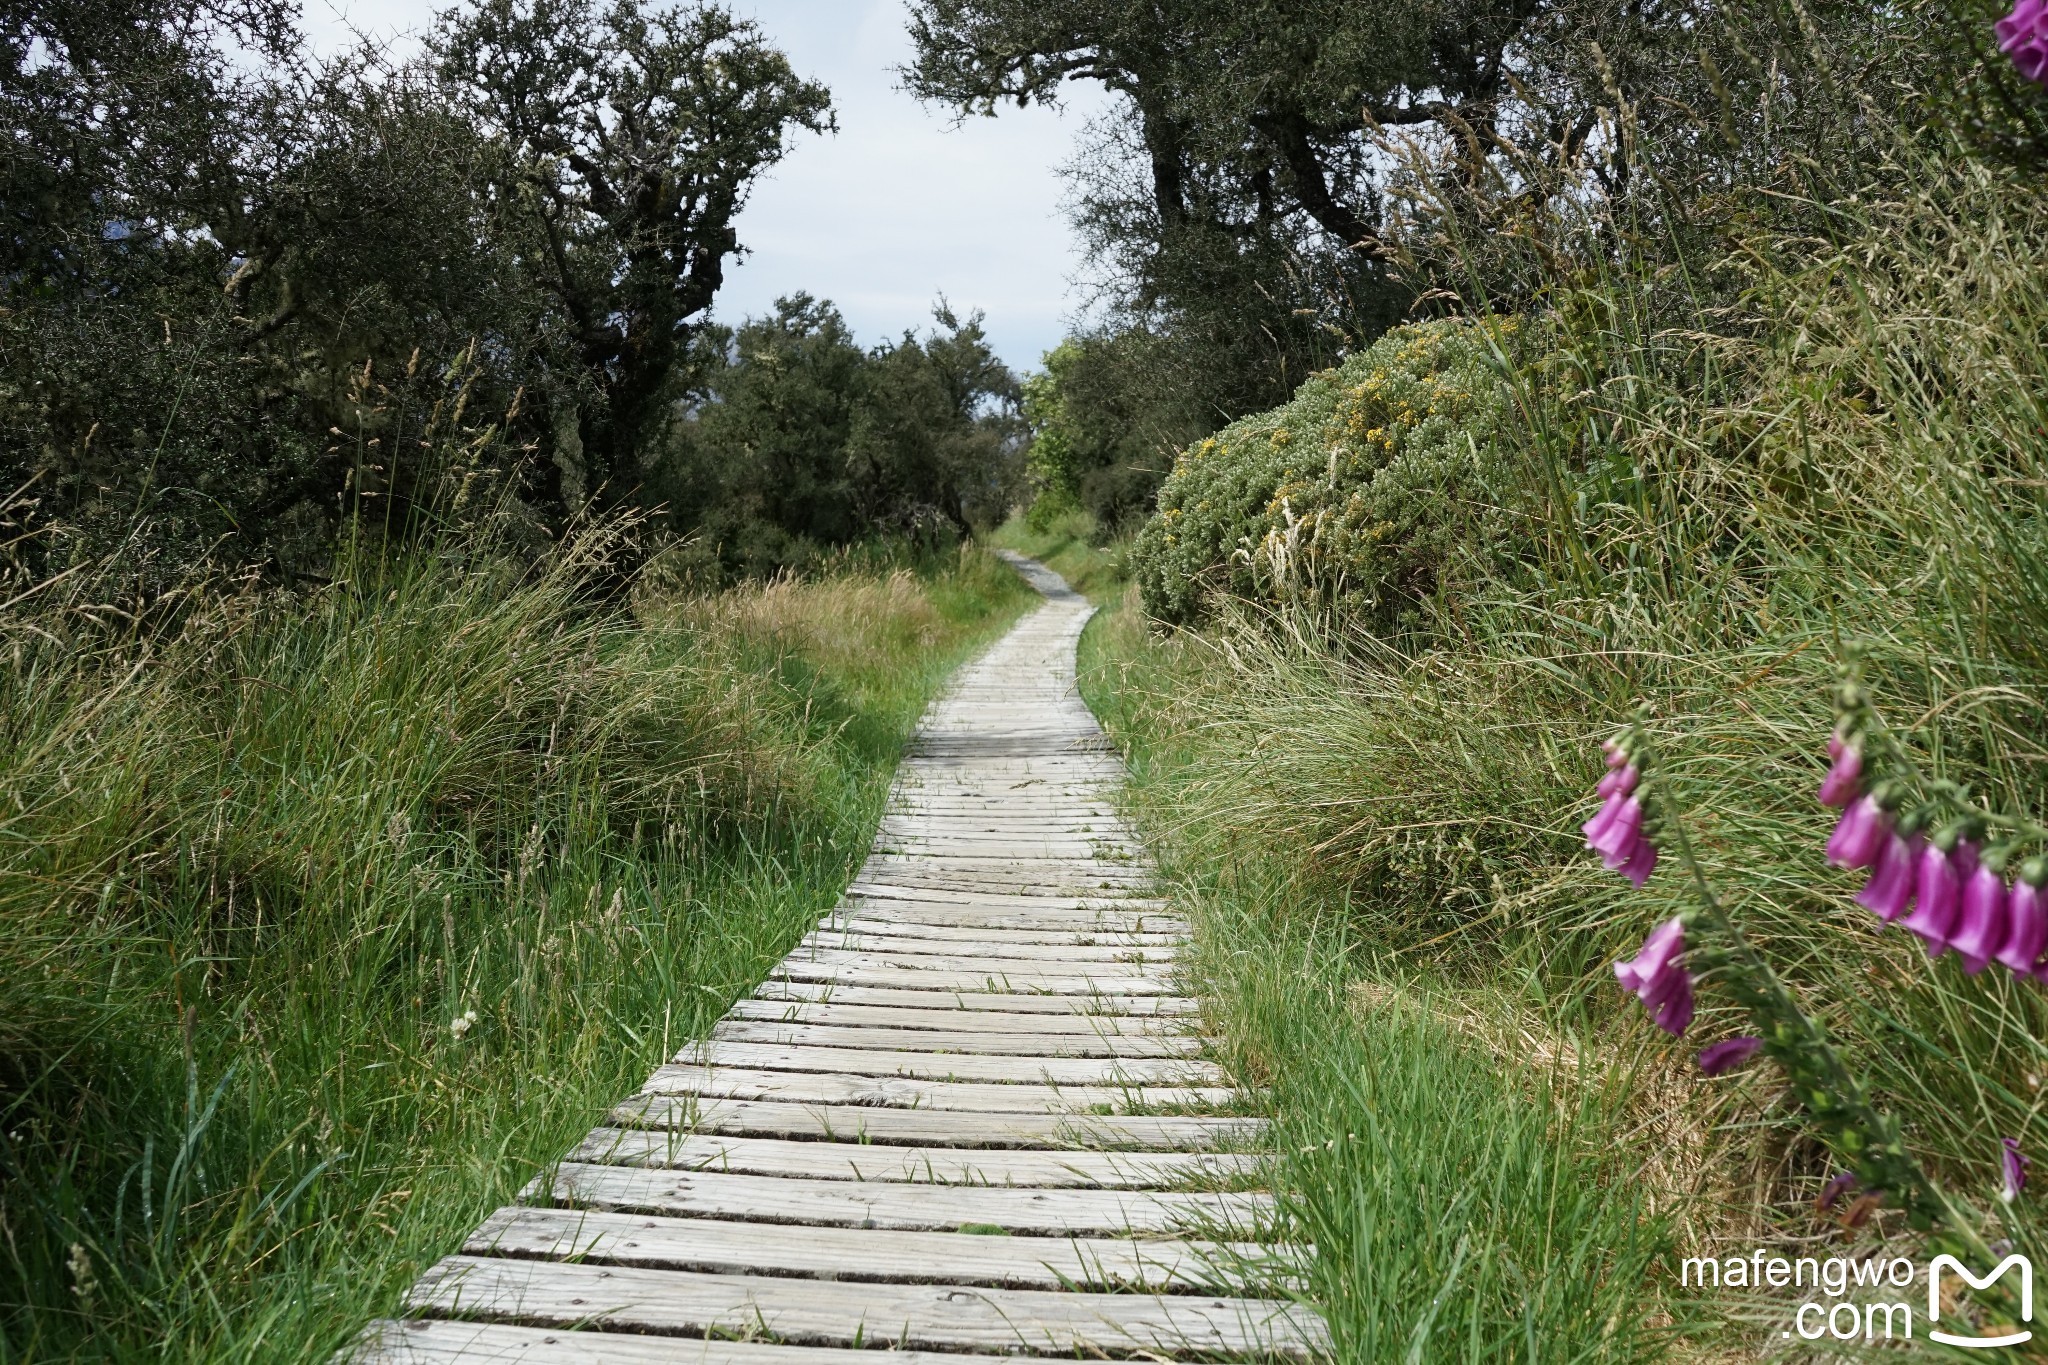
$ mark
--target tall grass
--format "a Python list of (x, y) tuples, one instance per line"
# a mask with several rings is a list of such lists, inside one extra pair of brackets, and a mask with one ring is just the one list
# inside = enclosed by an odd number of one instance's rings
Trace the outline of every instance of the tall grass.
[(1027, 594), (1005, 568), (977, 549), (935, 559), (854, 557), (813, 582), (778, 581), (702, 599), (618, 601), (605, 536), (589, 534), (532, 571), (421, 558), (357, 570), (311, 596), (228, 590), (192, 605), (175, 635), (112, 632), (87, 598), (24, 604), (0, 621), (11, 663), (0, 679), (0, 1219), (0, 1359), (324, 1359), (626, 1090), (750, 986), (834, 898), (865, 852), (902, 739), (948, 670), (1020, 609)]
[[(1134, 764), (1133, 804), (1197, 925), (1194, 958), (1235, 1074), (1271, 1095), (1280, 1207), (1317, 1251), (1307, 1293), (1332, 1324), (1337, 1359), (1355, 1362), (1659, 1359), (1673, 1323), (1662, 1280), (1673, 1242), (1671, 1172), (1646, 1180), (1641, 1149), (1624, 1136), (1642, 1117), (1642, 1087), (1664, 1084), (1652, 1065), (1602, 1054), (1566, 1020), (1537, 1019), (1518, 1002), (1419, 970), (1382, 937), (1377, 919), (1388, 889), (1347, 883), (1275, 827), (1307, 749), (1284, 756), (1263, 744), (1274, 715), (1246, 706), (1277, 660), (1254, 664), (1262, 637), (1247, 633), (1221, 653), (1200, 639), (1148, 637), (1133, 593), (1084, 640), (1084, 692)], [(1256, 742), (1265, 758), (1255, 779), (1223, 754)]]

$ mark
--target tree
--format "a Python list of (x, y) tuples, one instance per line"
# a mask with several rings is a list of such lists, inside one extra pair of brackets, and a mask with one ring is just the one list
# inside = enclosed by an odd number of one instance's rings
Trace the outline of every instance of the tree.
[(429, 59), (395, 66), (374, 44), (323, 64), (302, 50), (295, 5), (278, 0), (17, 0), (0, 26), (0, 476), (9, 491), (28, 483), (35, 506), (12, 554), (32, 571), (145, 546), (170, 579), (208, 557), (318, 573), (339, 518), (361, 511), (402, 532), (437, 486), (424, 433), (455, 384), (466, 420), (508, 436), (516, 489), (545, 512), (575, 512), (595, 488), (630, 495), (643, 436), (682, 387), (680, 363), (737, 247), (732, 224), (754, 176), (780, 156), (793, 129), (830, 127), (826, 91), (798, 79), (752, 27), (712, 4), (656, 13), (628, 0), (509, 0), (442, 17)]
[(906, 74), (915, 93), (967, 113), (991, 114), (1003, 103), (1053, 102), (1068, 81), (1091, 80), (1120, 96), (1118, 117), (1077, 166), (1079, 224), (1125, 321), (1154, 328), (1183, 346), (1223, 417), (1276, 401), (1307, 375), (1396, 320), (1407, 296), (1384, 266), (1388, 251), (1369, 136), (1375, 128), (1433, 122), (1480, 128), (1489, 123), (1505, 77), (1503, 54), (1536, 0), (1452, 0), (1429, 7), (1389, 0), (916, 0), (911, 23), (917, 58)]
[[(10, 135), (0, 144), (0, 474), (9, 490), (29, 484), (37, 504), (27, 545), (41, 568), (136, 545), (160, 549), (166, 577), (218, 549), (231, 559), (272, 563), (315, 557), (345, 480), (382, 462), (395, 433), (363, 430), (362, 390), (402, 372), (419, 347), (445, 360), (485, 323), (505, 296), (481, 246), (468, 175), (478, 141), (412, 73), (368, 74), (359, 60), (318, 68), (298, 48), (295, 7), (264, 0), (179, 0), (162, 6), (94, 0), (14, 5), (0, 29), (0, 110)], [(338, 427), (383, 447), (365, 460), (329, 434)]]
[(1169, 377), (1175, 353), (1166, 339), (1140, 328), (1073, 335), (1044, 356), (1044, 369), (1024, 382), (1023, 411), (1033, 434), (1027, 462), (1038, 495), (1031, 512), (1038, 523), (1078, 505), (1111, 531), (1149, 515), (1158, 488), (1179, 449), (1212, 429), (1211, 407), (1184, 403), (1181, 388)]
[(698, 334), (692, 395), (668, 426), (650, 471), (649, 494), (665, 506), (673, 529), (694, 537), (707, 570), (714, 557), (723, 573), (764, 573), (800, 563), (818, 551), (876, 534), (953, 535), (1000, 518), (1016, 495), (1022, 442), (1016, 416), (1017, 380), (988, 347), (978, 314), (963, 320), (942, 303), (934, 311), (939, 326), (921, 340), (912, 333), (868, 351), (859, 347), (832, 304), (801, 294), (778, 300), (773, 316), (749, 320), (733, 332), (708, 327)]
[(892, 345), (874, 351), (849, 457), (860, 470), (869, 524), (908, 532), (941, 525), (961, 534), (1001, 519), (1017, 493), (1021, 472), (1022, 430), (1018, 421), (1019, 381), (989, 348), (979, 312), (963, 320), (943, 300), (933, 309), (937, 327), (922, 341), (908, 331)]
[(755, 177), (782, 157), (794, 130), (832, 130), (828, 91), (797, 76), (753, 24), (709, 3), (671, 11), (618, 0), (601, 10), (590, 0), (487, 0), (474, 11), (446, 16), (432, 44), (444, 73), (464, 90), (472, 115), (500, 148), (491, 206), (503, 230), (532, 241), (522, 260), (561, 312), (561, 332), (580, 369), (582, 394), (565, 396), (553, 423), (568, 502), (604, 488), (611, 499), (623, 497), (641, 477), (640, 448), (676, 392), (676, 364), (721, 284), (726, 261), (740, 250), (733, 224)]

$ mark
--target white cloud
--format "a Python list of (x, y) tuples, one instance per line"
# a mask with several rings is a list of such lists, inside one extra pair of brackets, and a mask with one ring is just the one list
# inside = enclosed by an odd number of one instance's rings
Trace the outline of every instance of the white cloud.
[[(840, 128), (836, 136), (799, 135), (791, 153), (758, 184), (736, 227), (748, 255), (728, 272), (715, 312), (729, 322), (768, 311), (776, 297), (801, 290), (835, 301), (861, 340), (869, 343), (928, 324), (931, 304), (942, 293), (962, 313), (982, 308), (994, 346), (1013, 367), (1026, 368), (1058, 340), (1075, 305), (1068, 282), (1079, 266), (1078, 249), (1060, 209), (1065, 187), (1058, 173), (1082, 124), (1103, 102), (1093, 87), (1074, 89), (1078, 98), (1063, 110), (1006, 109), (995, 119), (975, 118), (954, 127), (948, 110), (927, 109), (897, 88), (896, 67), (911, 57), (903, 0), (733, 0), (788, 54), (798, 73), (831, 87)], [(424, 27), (431, 10), (396, 0), (305, 0), (308, 34), (325, 51), (349, 42), (349, 25), (383, 37)]]

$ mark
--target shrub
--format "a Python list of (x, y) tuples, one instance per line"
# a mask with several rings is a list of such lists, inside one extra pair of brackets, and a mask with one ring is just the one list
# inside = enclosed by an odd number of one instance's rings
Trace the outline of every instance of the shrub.
[(1516, 332), (1516, 321), (1450, 319), (1397, 328), (1338, 368), (1310, 378), (1287, 405), (1239, 421), (1182, 452), (1160, 493), (1159, 511), (1138, 536), (1132, 560), (1147, 610), (1161, 620), (1183, 624), (1204, 615), (1204, 595), (1218, 590), (1271, 603), (1320, 606), (1388, 633), (1411, 627), (1418, 605), (1464, 574), (1467, 562), (1499, 554), (1514, 499), (1502, 493), (1502, 451), (1492, 438), (1504, 407), (1497, 354)]

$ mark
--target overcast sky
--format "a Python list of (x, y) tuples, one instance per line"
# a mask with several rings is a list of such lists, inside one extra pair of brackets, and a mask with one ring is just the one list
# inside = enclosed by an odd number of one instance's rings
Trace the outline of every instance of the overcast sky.
[[(775, 297), (801, 290), (833, 300), (865, 344), (927, 324), (934, 299), (943, 293), (960, 313), (983, 309), (995, 348), (1014, 369), (1035, 368), (1040, 354), (1057, 342), (1076, 303), (1068, 279), (1078, 270), (1074, 243), (1060, 209), (1066, 189), (1058, 174), (1083, 123), (1099, 106), (1092, 86), (1064, 110), (1012, 110), (959, 125), (896, 89), (895, 67), (909, 58), (903, 0), (732, 0), (735, 10), (754, 16), (802, 74), (831, 88), (840, 127), (836, 136), (801, 135), (792, 153), (759, 184), (737, 227), (748, 256), (728, 273), (715, 310), (727, 322), (770, 310)], [(318, 48), (329, 50), (348, 41), (349, 24), (385, 37), (422, 25), (427, 8), (397, 0), (304, 0), (308, 30)]]

